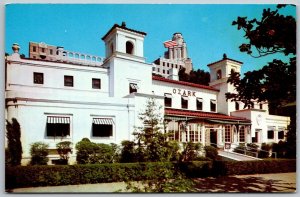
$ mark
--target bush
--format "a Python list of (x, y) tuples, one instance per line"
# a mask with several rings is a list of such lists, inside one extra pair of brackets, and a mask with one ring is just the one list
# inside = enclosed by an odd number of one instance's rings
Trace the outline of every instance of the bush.
[(205, 146), (204, 148), (206, 155), (206, 157), (212, 159), (212, 160), (216, 160), (218, 156), (218, 152), (216, 148), (212, 146)]
[(264, 143), (262, 143), (261, 148), (258, 154), (258, 157), (261, 158), (266, 158), (270, 157), (270, 155), (271, 145)]
[(88, 164), (105, 163), (109, 163), (118, 162), (119, 160), (118, 146), (115, 144), (111, 143), (110, 145), (101, 143), (96, 143), (92, 142), (87, 138), (83, 138), (81, 141), (76, 144), (77, 154), (76, 159), (78, 164)]
[(199, 143), (195, 143), (189, 142), (187, 143), (183, 143), (183, 150), (181, 154), (181, 158), (180, 161), (184, 161), (184, 162), (188, 161), (192, 161), (196, 159), (198, 156), (199, 158), (199, 151), (201, 151), (202, 145)]
[(123, 163), (137, 162), (136, 155), (135, 143), (131, 141), (126, 140), (121, 142), (122, 148), (120, 158), (120, 162)]
[(58, 154), (60, 155), (60, 161), (59, 159), (58, 164), (68, 165), (66, 164), (68, 164), (69, 154), (70, 154), (72, 149), (71, 148), (71, 144), (73, 144), (69, 141), (62, 141), (64, 142), (60, 142), (56, 145)]
[(7, 153), (6, 151), (7, 157), (7, 165), (14, 165), (12, 166), (20, 165), (21, 163), (22, 156), (23, 150), (22, 152), (21, 135), (21, 130), (20, 125), (17, 120), (18, 119), (12, 118), (12, 122), (10, 122), (6, 120), (6, 128), (7, 148)]
[(292, 159), (273, 159), (269, 160), (265, 160), (245, 161), (216, 161), (214, 162), (213, 171), (215, 176), (222, 175), (234, 175), (253, 174), (274, 173), (296, 172), (296, 160)]
[(47, 156), (48, 156), (48, 149), (49, 145), (42, 142), (37, 142), (32, 144), (31, 145), (30, 153), (31, 155), (31, 159), (30, 164), (33, 165), (47, 165), (48, 160), (49, 160)]
[[(273, 143), (272, 146), (272, 152), (276, 152), (277, 156), (277, 158), (285, 158), (286, 156), (287, 151), (286, 148), (287, 150), (286, 142), (280, 141), (277, 143)], [(272, 156), (274, 156), (273, 154)]]
[(246, 150), (245, 144), (241, 143), (240, 145), (239, 143), (239, 147), (238, 145), (235, 149), (234, 147), (233, 153), (234, 152), (241, 154), (245, 154), (245, 148)]

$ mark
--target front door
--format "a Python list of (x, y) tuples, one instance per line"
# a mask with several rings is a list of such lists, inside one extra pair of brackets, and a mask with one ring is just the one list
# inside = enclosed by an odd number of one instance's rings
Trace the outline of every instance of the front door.
[(211, 130), (210, 135), (210, 140), (211, 146), (215, 146), (216, 148), (217, 144), (217, 130)]

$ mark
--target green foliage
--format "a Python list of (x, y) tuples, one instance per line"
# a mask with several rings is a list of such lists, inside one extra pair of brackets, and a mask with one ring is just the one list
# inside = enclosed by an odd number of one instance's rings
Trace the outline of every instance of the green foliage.
[(210, 76), (209, 72), (205, 72), (204, 70), (197, 69), (199, 70), (193, 70), (188, 74), (184, 71), (187, 69), (183, 68), (181, 69), (180, 69), (178, 73), (179, 79), (180, 81), (184, 81), (198, 84), (205, 85), (209, 85), (210, 80)]
[(286, 142), (280, 141), (277, 143), (273, 143), (272, 146), (272, 152), (276, 152), (277, 156), (277, 158), (285, 158), (287, 153), (287, 149)]
[(203, 148), (201, 143), (195, 143), (189, 142), (187, 143), (183, 143), (183, 150), (181, 154), (181, 157), (180, 161), (185, 161), (183, 162), (189, 161), (193, 161), (197, 160), (198, 157), (200, 157), (199, 152), (202, 151), (202, 147)]
[(218, 156), (218, 152), (216, 148), (212, 146), (205, 146), (204, 148), (206, 155), (206, 157), (212, 159), (212, 160), (216, 160)]
[(226, 175), (235, 175), (254, 174), (275, 173), (297, 172), (296, 171), (296, 160), (294, 159), (272, 159), (268, 160), (264, 160), (246, 161), (216, 161), (214, 162), (213, 171), (215, 175), (215, 176)]
[(109, 144), (97, 143), (99, 144), (92, 142), (87, 138), (83, 138), (81, 141), (76, 144), (77, 154), (76, 159), (78, 164), (86, 164), (107, 163), (111, 163), (116, 162), (119, 160), (118, 147), (117, 145), (112, 143), (108, 145)]
[(47, 163), (49, 159), (47, 156), (48, 156), (48, 149), (49, 145), (42, 142), (36, 142), (32, 144), (31, 145), (30, 151), (31, 157), (30, 165), (47, 165)]
[(131, 141), (127, 140), (121, 142), (122, 148), (120, 158), (120, 162), (123, 163), (137, 162), (135, 143)]
[[(239, 47), (241, 52), (245, 52), (250, 55), (254, 57), (258, 57), (265, 56), (271, 54), (278, 53), (282, 53), (286, 55), (292, 54), (295, 55), (296, 53), (296, 21), (294, 17), (289, 15), (285, 16), (280, 14), (279, 11), (282, 6), (278, 6), (276, 10), (264, 9), (262, 15), (261, 19), (256, 19), (248, 20), (247, 17), (238, 17), (236, 21), (233, 21), (232, 25), (236, 25), (239, 30), (243, 30), (245, 33), (244, 37), (250, 42), (248, 43), (244, 43)], [(258, 53), (257, 55), (253, 55), (253, 48), (255, 48)]]
[[(210, 176), (247, 174), (270, 173), (296, 172), (296, 159), (280, 159), (272, 160), (246, 161), (200, 161), (176, 163), (167, 162), (131, 163), (96, 164), (77, 165), (39, 166), (6, 166), (5, 171), (5, 189), (25, 187), (52, 186), (63, 185), (89, 184), (98, 183), (139, 181), (146, 180), (150, 180), (162, 181), (158, 183), (148, 182), (159, 186), (154, 186), (155, 191), (161, 188), (161, 191), (189, 191), (191, 184), (185, 184), (188, 178), (203, 177)], [(187, 185), (181, 187), (180, 184), (181, 183)], [(179, 187), (181, 188), (172, 188), (173, 187)], [(174, 180), (178, 178), (178, 181)]]
[(68, 164), (69, 156), (69, 155), (72, 151), (72, 146), (71, 148), (72, 143), (69, 141), (65, 141), (61, 142), (58, 142), (60, 143), (56, 144), (58, 154), (60, 155), (61, 163), (66, 164)]
[(14, 166), (19, 165), (21, 164), (22, 154), (23, 153), (22, 149), (21, 140), (20, 141), (21, 135), (21, 131), (20, 126), (17, 120), (18, 119), (12, 118), (12, 122), (6, 121), (6, 136), (8, 144), (7, 151), (7, 161), (9, 162), (8, 165), (12, 165)]
[(261, 158), (266, 158), (270, 157), (271, 144), (270, 146), (270, 144), (262, 143), (260, 150), (258, 154), (258, 157)]

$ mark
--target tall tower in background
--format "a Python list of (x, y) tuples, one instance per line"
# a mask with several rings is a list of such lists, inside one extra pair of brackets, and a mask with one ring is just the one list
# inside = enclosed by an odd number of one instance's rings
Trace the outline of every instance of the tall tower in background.
[(172, 73), (171, 70), (174, 69), (180, 70), (182, 68), (186, 68), (185, 72), (188, 73), (193, 69), (192, 60), (188, 57), (187, 46), (181, 33), (174, 33), (172, 39), (164, 42), (164, 47), (168, 50), (164, 52), (164, 57), (160, 57), (160, 58), (154, 61), (153, 73), (161, 75), (167, 78)]

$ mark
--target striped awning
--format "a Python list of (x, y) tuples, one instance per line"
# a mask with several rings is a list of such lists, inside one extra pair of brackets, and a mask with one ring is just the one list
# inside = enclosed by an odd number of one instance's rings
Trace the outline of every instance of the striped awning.
[(52, 124), (70, 124), (70, 117), (64, 117), (52, 116), (48, 116), (47, 119), (47, 123)]
[(110, 118), (93, 118), (93, 124), (102, 125), (113, 125), (114, 123), (112, 119)]

